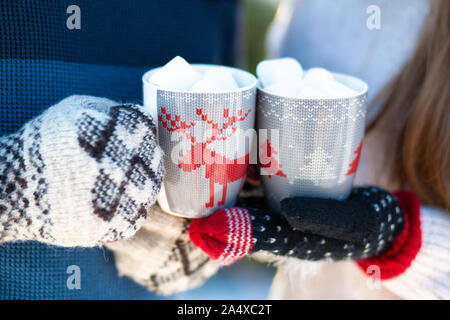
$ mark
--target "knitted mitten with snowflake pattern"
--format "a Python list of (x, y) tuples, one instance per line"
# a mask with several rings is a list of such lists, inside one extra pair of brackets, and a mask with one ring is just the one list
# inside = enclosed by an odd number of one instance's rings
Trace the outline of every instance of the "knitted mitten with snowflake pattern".
[(349, 198), (345, 201), (314, 198), (291, 198), (283, 200), (281, 213), (276, 213), (265, 207), (263, 198), (248, 198), (239, 203), (240, 207), (219, 210), (209, 217), (192, 220), (189, 231), (191, 241), (202, 249), (213, 259), (226, 266), (244, 255), (262, 250), (281, 256), (293, 257), (308, 260), (320, 260), (324, 259), (341, 260), (347, 259), (358, 260), (375, 256), (389, 249), (394, 240), (403, 230), (405, 219), (404, 213), (395, 196), (381, 189), (369, 187), (353, 189)]
[(0, 138), (0, 242), (23, 240), (34, 240), (61, 246), (91, 246), (132, 236), (146, 219), (148, 206), (152, 205), (159, 191), (163, 175), (162, 151), (157, 144), (155, 124), (150, 116), (134, 105), (121, 105), (107, 99), (84, 96), (72, 96), (60, 102), (26, 124), (16, 133)]

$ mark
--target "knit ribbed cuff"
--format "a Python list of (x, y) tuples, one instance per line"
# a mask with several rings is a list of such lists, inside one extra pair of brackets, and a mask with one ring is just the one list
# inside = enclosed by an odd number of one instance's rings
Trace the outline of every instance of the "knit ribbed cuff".
[(214, 214), (206, 218), (198, 219), (193, 219), (189, 229), (189, 236), (192, 242), (210, 256), (214, 260), (222, 265), (228, 265), (249, 253), (253, 247), (251, 216), (247, 209), (233, 207), (219, 210)]
[(404, 229), (400, 235), (395, 238), (391, 248), (387, 251), (380, 255), (366, 259), (357, 262), (364, 272), (371, 266), (378, 266), (380, 271), (380, 279), (385, 280), (394, 278), (406, 271), (419, 252), (422, 244), (422, 236), (420, 216), (420, 202), (416, 195), (410, 192), (404, 191), (400, 191), (393, 194), (397, 197), (399, 203), (405, 214), (405, 220)]

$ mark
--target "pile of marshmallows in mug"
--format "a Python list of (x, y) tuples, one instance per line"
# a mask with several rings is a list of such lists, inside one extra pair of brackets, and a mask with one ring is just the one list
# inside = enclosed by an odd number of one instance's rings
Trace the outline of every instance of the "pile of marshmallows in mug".
[[(297, 60), (292, 58), (282, 58), (262, 61), (258, 64), (256, 72), (260, 82), (260, 87), (269, 93), (280, 96), (307, 99), (323, 99), (344, 98), (354, 96), (357, 94), (354, 90), (335, 80), (332, 74), (323, 68), (312, 68), (305, 71)], [(208, 93), (232, 91), (240, 88), (237, 82), (236, 83), (231, 70), (223, 67), (207, 69), (203, 74), (197, 71), (182, 58), (177, 56), (160, 69), (150, 78), (150, 82), (159, 87), (172, 90), (177, 90)]]

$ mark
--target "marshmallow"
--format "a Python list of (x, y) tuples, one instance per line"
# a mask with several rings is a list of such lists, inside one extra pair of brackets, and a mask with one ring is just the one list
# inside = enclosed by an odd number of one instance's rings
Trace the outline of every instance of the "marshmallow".
[(273, 84), (290, 81), (294, 82), (302, 80), (303, 70), (301, 66), (298, 61), (292, 58), (281, 58), (279, 59), (265, 60), (259, 63), (256, 70), (257, 75), (263, 87), (267, 87)]
[(356, 96), (357, 92), (350, 88), (335, 80), (332, 74), (326, 70), (322, 68), (312, 68), (305, 72), (303, 80), (306, 86), (308, 86), (307, 95), (312, 95), (311, 98), (315, 96), (317, 92), (312, 91), (311, 88), (313, 88), (325, 95), (321, 98), (344, 98), (352, 96)]
[(305, 73), (303, 80), (306, 85), (316, 86), (320, 86), (323, 82), (332, 81), (334, 80), (332, 74), (325, 69), (321, 68), (312, 68), (308, 70)]
[(233, 77), (231, 71), (225, 68), (222, 67), (218, 68), (211, 68), (205, 71), (202, 78), (206, 81), (214, 83), (215, 85), (219, 87), (221, 91), (230, 91), (240, 89)]
[(356, 91), (333, 79), (332, 81), (325, 81), (320, 84), (319, 89), (320, 91), (324, 92), (331, 98), (346, 98), (358, 95)]
[(207, 79), (202, 79), (194, 84), (190, 89), (190, 91), (197, 92), (202, 92), (206, 93), (211, 92), (218, 92), (225, 91), (218, 86), (215, 82), (206, 80)]
[(197, 72), (181, 57), (177, 56), (156, 72), (149, 80), (152, 83), (160, 87), (168, 89), (177, 90), (188, 90), (197, 82), (202, 79), (201, 74)]
[(331, 97), (328, 93), (309, 85), (304, 85), (297, 96), (298, 98), (307, 99), (324, 99), (331, 98)]
[(291, 82), (282, 82), (273, 84), (264, 88), (265, 91), (272, 94), (289, 97), (297, 97), (301, 91), (302, 90), (302, 86), (301, 81), (298, 81), (293, 83)]

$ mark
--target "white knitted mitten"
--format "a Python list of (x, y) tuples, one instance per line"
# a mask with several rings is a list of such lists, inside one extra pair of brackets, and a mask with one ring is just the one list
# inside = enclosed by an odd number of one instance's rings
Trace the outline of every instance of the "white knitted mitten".
[(138, 232), (131, 238), (110, 243), (106, 246), (114, 252), (116, 266), (120, 275), (127, 276), (144, 286), (157, 293), (166, 295), (194, 288), (201, 285), (219, 269), (219, 264), (210, 259), (208, 255), (190, 241), (187, 231), (191, 220), (173, 216), (162, 212), (158, 205), (154, 205), (149, 212), (149, 217)]
[(0, 242), (23, 240), (34, 240), (61, 246), (92, 246), (132, 236), (145, 220), (148, 207), (153, 204), (159, 191), (163, 175), (162, 151), (157, 144), (155, 124), (150, 116), (134, 105), (121, 105), (111, 100), (86, 96), (73, 96), (63, 100), (26, 124), (16, 133), (0, 138)]

